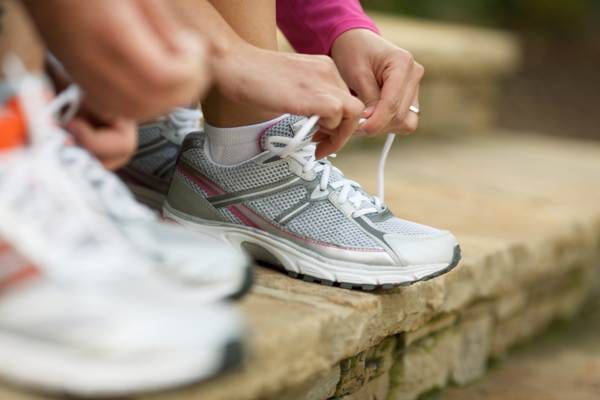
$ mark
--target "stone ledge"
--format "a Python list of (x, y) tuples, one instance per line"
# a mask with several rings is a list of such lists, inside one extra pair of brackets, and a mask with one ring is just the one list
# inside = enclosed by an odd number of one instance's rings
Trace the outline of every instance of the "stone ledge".
[[(600, 248), (600, 187), (594, 184), (600, 174), (600, 145), (527, 135), (498, 135), (469, 139), (431, 140), (427, 138), (399, 140), (390, 155), (387, 172), (387, 200), (393, 210), (402, 217), (451, 229), (461, 240), (465, 256), (461, 266), (444, 277), (408, 288), (373, 294), (338, 289), (301, 282), (267, 269), (257, 270), (257, 284), (251, 296), (242, 303), (254, 326), (254, 357), (242, 372), (200, 386), (150, 398), (191, 399), (278, 399), (291, 392), (296, 393), (309, 382), (333, 375), (346, 368), (346, 360), (372, 348), (386, 338), (404, 332), (416, 332), (446, 315), (455, 314), (458, 319), (474, 304), (492, 304), (495, 332), (513, 332), (524, 317), (514, 317), (534, 303), (531, 299), (541, 286), (592, 271)], [(374, 174), (378, 152), (372, 149), (341, 154), (338, 165), (351, 177), (365, 184), (368, 190), (374, 190)], [(515, 341), (505, 334), (486, 338), (491, 354), (501, 354), (505, 347), (538, 331), (549, 321), (565, 314), (560, 306), (548, 306), (530, 313), (544, 315), (536, 330), (515, 334)], [(478, 373), (475, 367), (453, 371), (452, 381), (466, 381)], [(585, 295), (587, 288), (582, 285), (572, 297), (573, 310)], [(347, 396), (370, 388), (346, 382)], [(488, 323), (473, 317), (475, 326), (485, 330)], [(296, 399), (324, 399), (328, 397), (301, 397)], [(445, 328), (443, 323), (434, 331)]]
[[(600, 198), (600, 144), (570, 141), (522, 134), (497, 134), (466, 139), (431, 140), (427, 137), (398, 140), (389, 157), (386, 179), (388, 205), (401, 217), (450, 229), (461, 239), (464, 255), (462, 264), (446, 276), (407, 288), (378, 293), (365, 293), (327, 287), (291, 279), (275, 271), (258, 268), (256, 288), (242, 303), (254, 330), (252, 338), (253, 354), (247, 366), (237, 373), (197, 386), (144, 397), (150, 399), (256, 400), (260, 399), (325, 400), (338, 392), (349, 400), (364, 398), (369, 394), (393, 393), (395, 398), (413, 398), (419, 393), (453, 382), (466, 383), (481, 374), (488, 356), (500, 357), (508, 347), (539, 332), (552, 320), (567, 316), (576, 310), (588, 291), (589, 275), (594, 272), (600, 249)], [(338, 165), (352, 178), (362, 182), (369, 191), (374, 191), (377, 150), (366, 148), (361, 152), (347, 152), (340, 155)], [(459, 363), (449, 356), (433, 356), (442, 371), (408, 379), (415, 368), (405, 368), (411, 365), (431, 365), (424, 349), (434, 350), (445, 347), (454, 348), (466, 362)], [(16, 394), (13, 398), (33, 398)]]

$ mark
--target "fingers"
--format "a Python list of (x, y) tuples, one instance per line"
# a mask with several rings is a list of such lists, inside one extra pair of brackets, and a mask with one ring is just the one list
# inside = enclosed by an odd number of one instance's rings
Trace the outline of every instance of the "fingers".
[(390, 56), (382, 73), (382, 82), (381, 97), (375, 107), (373, 114), (361, 129), (369, 135), (382, 132), (390, 123), (399, 111), (401, 105), (408, 85), (408, 81), (414, 62), (412, 55), (405, 51), (399, 50)]
[(363, 118), (368, 118), (372, 116), (376, 105), (381, 96), (381, 91), (379, 85), (375, 76), (371, 70), (365, 69), (367, 70), (356, 72), (356, 78), (351, 80), (351, 82), (356, 82), (351, 87), (357, 95), (360, 100), (364, 103), (366, 107), (361, 116)]
[(158, 115), (178, 104), (184, 104), (201, 95), (207, 88), (211, 80), (204, 41), (188, 31), (172, 10), (170, 2), (154, 0), (139, 0), (127, 2), (106, 2), (98, 0), (83, 2), (57, 2), (46, 11), (53, 17), (42, 20), (41, 27), (51, 49), (65, 65), (75, 81), (81, 85), (88, 97), (90, 106), (96, 113), (115, 114), (142, 119)]
[(139, 93), (144, 91), (148, 93), (160, 93), (160, 100), (154, 99), (157, 107), (187, 102), (197, 95), (198, 89), (205, 87), (200, 82), (208, 79), (205, 48), (201, 40), (196, 36), (176, 28), (171, 39), (177, 42), (178, 50), (173, 52), (165, 47), (165, 35), (158, 35), (152, 25), (143, 20), (130, 28), (126, 37), (119, 40), (120, 45), (115, 45), (111, 43), (116, 53), (124, 62), (128, 78), (133, 85), (133, 94), (139, 98)]
[(187, 51), (185, 43), (182, 48), (180, 38), (184, 39), (188, 34), (178, 19), (178, 17), (173, 9), (166, 4), (168, 3), (161, 0), (137, 0), (139, 10), (150, 26), (155, 32), (158, 38), (162, 39), (166, 48), (173, 51)]
[(114, 170), (126, 164), (137, 148), (137, 135), (136, 126), (133, 121), (124, 119), (118, 119), (112, 122), (106, 127), (97, 128), (93, 126), (85, 119), (77, 117), (70, 122), (67, 127), (79, 145), (83, 147), (96, 156), (106, 168)]
[[(410, 134), (416, 131), (419, 123), (419, 114), (416, 113), (409, 110), (405, 117), (402, 121), (398, 121), (399, 131), (395, 132), (402, 133), (406, 133)], [(409, 109), (411, 105), (415, 106), (418, 110), (420, 108), (419, 95), (419, 87), (417, 90), (409, 106), (408, 105)]]
[(356, 88), (353, 88), (357, 94), (360, 99), (367, 105), (371, 105), (377, 102), (381, 95), (381, 91), (378, 83), (375, 77), (371, 71), (367, 71), (362, 78), (357, 81), (358, 83)]
[(414, 105), (418, 108), (419, 104), (418, 100), (420, 83), (424, 74), (424, 67), (418, 63), (415, 62), (409, 78), (409, 82), (406, 88), (406, 92), (399, 109), (393, 120), (392, 127), (392, 132), (397, 132), (400, 130), (406, 133), (412, 133), (416, 131), (418, 124), (418, 115), (410, 110), (410, 107)]
[(409, 111), (410, 106), (418, 99), (419, 87), (424, 74), (424, 67), (415, 61), (410, 53), (403, 51), (397, 51), (393, 60), (389, 64), (383, 76), (383, 86), (381, 90), (381, 98), (376, 104), (372, 114), (360, 130), (363, 135), (370, 135), (392, 132), (412, 133), (417, 129), (418, 117), (415, 113)]
[[(340, 99), (335, 99), (331, 102), (336, 105), (331, 109), (335, 112), (329, 117), (325, 116), (321, 118), (320, 124), (324, 129), (320, 132), (322, 139), (317, 148), (317, 158), (325, 157), (341, 149), (348, 141), (356, 131), (358, 127), (359, 120), (364, 109), (364, 104), (359, 100), (347, 93)], [(316, 115), (325, 115), (322, 107)]]
[(321, 96), (322, 104), (318, 101), (313, 104), (307, 115), (319, 115), (321, 119), (319, 124), (326, 129), (332, 131), (336, 131), (340, 134), (347, 135), (353, 134), (357, 128), (359, 119), (364, 109), (364, 104), (359, 100), (355, 98), (349, 93), (340, 93), (337, 97), (329, 95)]

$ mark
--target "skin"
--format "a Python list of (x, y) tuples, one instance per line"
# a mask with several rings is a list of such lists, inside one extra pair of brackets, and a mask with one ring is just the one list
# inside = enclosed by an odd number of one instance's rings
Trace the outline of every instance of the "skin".
[(203, 92), (210, 82), (204, 42), (200, 36), (186, 29), (166, 0), (122, 0), (116, 1), (94, 0), (27, 0), (26, 4), (49, 49), (65, 66), (70, 75), (85, 90), (87, 106), (96, 114), (110, 120), (117, 116), (139, 119), (160, 115), (176, 105), (186, 103)]
[[(137, 126), (135, 120), (118, 116), (110, 118), (97, 116), (84, 102), (80, 107), (76, 116), (67, 124), (66, 128), (78, 145), (83, 147), (95, 156), (107, 169), (115, 170), (125, 165), (137, 149)], [(73, 82), (65, 70), (51, 62), (46, 62), (46, 73), (53, 82), (55, 89), (59, 92), (67, 88)]]
[[(39, 37), (20, 2), (16, 0), (0, 0), (0, 59), (3, 59), (6, 54), (16, 54), (23, 63), (26, 69), (35, 73), (40, 73), (43, 69), (43, 46)], [(0, 78), (5, 79), (3, 68), (0, 68)]]
[[(210, 30), (220, 33), (229, 43), (229, 51), (223, 52), (224, 56), (214, 62), (216, 86), (202, 106), (210, 125), (223, 127), (244, 125), (263, 121), (285, 112), (302, 115), (320, 115), (321, 130), (315, 137), (319, 142), (317, 157), (324, 157), (342, 148), (352, 134), (371, 136), (390, 132), (406, 134), (414, 132), (418, 125), (418, 115), (408, 110), (411, 105), (419, 107), (419, 86), (425, 70), (409, 53), (370, 31), (361, 29), (350, 30), (339, 36), (333, 44), (331, 55), (334, 62), (328, 57), (273, 53), (277, 50), (276, 41), (275, 1), (271, 0), (258, 0), (251, 2), (240, 0), (210, 0), (225, 21), (235, 31), (235, 35), (222, 34), (227, 28), (211, 26)], [(357, 93), (360, 104), (350, 99), (347, 87)], [(205, 24), (201, 15), (195, 15), (195, 21), (206, 29), (210, 24)], [(357, 116), (368, 119), (359, 128)], [(222, 21), (211, 16), (210, 21)], [(244, 41), (235, 40), (236, 34)], [(190, 1), (180, 0), (189, 6)], [(193, 11), (186, 14), (194, 17)], [(208, 15), (205, 9), (201, 14)]]
[(86, 96), (80, 112), (67, 127), (77, 143), (92, 153), (109, 169), (117, 169), (125, 164), (137, 149), (137, 133), (134, 121), (158, 115), (203, 94), (211, 83), (205, 42), (198, 34), (188, 29), (167, 0), (122, 0), (115, 2), (100, 0), (48, 0), (40, 1), (32, 0), (24, 2), (49, 48), (68, 70), (69, 75), (56, 69), (49, 70), (58, 90), (64, 88), (72, 79), (81, 86)]
[(242, 0), (213, 0), (209, 2), (202, 0), (171, 0), (189, 20), (190, 26), (205, 34), (217, 49), (211, 59), (216, 85), (202, 105), (208, 124), (221, 127), (232, 127), (264, 121), (285, 113), (304, 115), (318, 115), (325, 134), (319, 146), (320, 155), (332, 153), (341, 148), (357, 129), (359, 119), (365, 107), (361, 101), (350, 94), (348, 87), (340, 75), (332, 59), (325, 56), (303, 55), (277, 52), (275, 0), (258, 0), (250, 2)]
[(348, 86), (354, 90), (362, 101), (367, 105), (363, 117), (368, 118), (367, 122), (362, 126), (357, 134), (370, 136), (382, 133), (413, 133), (417, 128), (419, 119), (417, 114), (409, 111), (410, 105), (419, 106), (419, 87), (424, 74), (424, 67), (414, 60), (413, 56), (405, 50), (400, 48), (378, 35), (368, 30), (360, 29), (354, 29), (344, 33), (337, 38), (333, 45), (331, 54), (341, 74)]

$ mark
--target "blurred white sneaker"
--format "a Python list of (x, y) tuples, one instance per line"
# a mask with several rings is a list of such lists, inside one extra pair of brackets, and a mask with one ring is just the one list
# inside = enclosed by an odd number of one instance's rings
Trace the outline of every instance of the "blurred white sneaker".
[(242, 356), (245, 331), (241, 318), (235, 311), (222, 304), (201, 305), (193, 299), (182, 295), (181, 285), (168, 284), (170, 280), (155, 274), (148, 258), (129, 245), (124, 233), (115, 228), (111, 222), (90, 207), (54, 160), (32, 150), (21, 150), (0, 154), (0, 360), (0, 379), (57, 394), (99, 397), (113, 397), (169, 388), (208, 378), (239, 363)]
[(148, 209), (137, 202), (124, 184), (112, 173), (108, 171), (86, 151), (78, 147), (67, 144), (68, 138), (66, 132), (56, 126), (51, 117), (55, 112), (69, 106), (78, 99), (78, 90), (73, 87), (62, 93), (49, 104), (40, 103), (43, 84), (30, 77), (21, 96), (24, 103), (29, 103), (24, 108), (26, 118), (31, 127), (31, 135), (42, 158), (60, 163), (65, 174), (70, 177), (72, 189), (85, 198), (89, 207), (106, 217), (106, 223), (121, 234), (124, 245), (132, 246), (148, 260), (147, 264), (164, 279), (169, 280), (171, 284), (179, 284), (182, 290), (197, 301), (210, 302), (225, 299), (236, 299), (248, 292), (252, 282), (251, 264), (243, 252), (212, 235), (194, 233), (159, 219)]
[[(243, 357), (245, 329), (240, 316), (232, 308), (218, 304), (193, 307), (164, 298), (152, 300), (118, 296), (88, 285), (67, 284), (54, 278), (56, 271), (45, 271), (45, 267), (37, 267), (4, 242), (0, 249), (0, 360), (0, 378), (16, 384), (61, 395), (65, 393), (79, 396), (108, 397), (131, 395), (136, 393), (165, 389), (202, 380), (239, 365)], [(88, 256), (102, 259), (104, 254), (88, 250)], [(86, 261), (79, 258), (74, 268)]]
[(78, 147), (66, 145), (62, 143), (56, 143), (59, 157), (66, 171), (88, 196), (91, 205), (98, 208), (99, 212), (106, 214), (125, 235), (130, 243), (147, 256), (167, 279), (174, 280), (189, 288), (196, 290), (196, 297), (203, 296), (207, 302), (223, 299), (238, 299), (248, 292), (252, 283), (252, 270), (250, 261), (243, 252), (211, 234), (202, 234), (190, 232), (170, 222), (161, 220), (150, 210), (136, 201), (131, 193), (120, 179), (106, 169), (86, 151)]

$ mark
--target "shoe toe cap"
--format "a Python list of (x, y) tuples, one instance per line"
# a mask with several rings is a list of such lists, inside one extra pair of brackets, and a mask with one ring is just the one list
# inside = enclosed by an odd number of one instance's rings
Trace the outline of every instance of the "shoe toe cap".
[(451, 233), (447, 231), (439, 231), (439, 233), (434, 235), (412, 236), (395, 233), (385, 234), (384, 238), (386, 242), (401, 260), (403, 266), (430, 265), (443, 264), (450, 265), (456, 262), (457, 254), (459, 247), (459, 243), (456, 237)]

